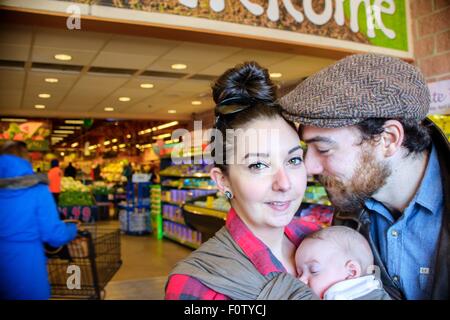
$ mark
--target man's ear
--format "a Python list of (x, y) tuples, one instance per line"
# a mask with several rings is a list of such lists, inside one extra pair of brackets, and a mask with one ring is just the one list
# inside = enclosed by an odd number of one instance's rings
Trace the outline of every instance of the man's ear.
[(220, 168), (216, 167), (213, 167), (210, 172), (211, 179), (215, 182), (219, 190), (223, 193), (226, 191), (231, 191), (230, 188), (229, 182), (227, 178)]
[(360, 277), (362, 272), (360, 264), (356, 261), (354, 260), (350, 260), (346, 263), (345, 267), (347, 271), (347, 278), (345, 279), (352, 279)]
[(395, 120), (387, 120), (383, 126), (384, 130), (381, 136), (381, 140), (384, 151), (384, 155), (387, 157), (393, 156), (401, 147), (404, 140), (404, 130), (403, 126), (399, 121)]

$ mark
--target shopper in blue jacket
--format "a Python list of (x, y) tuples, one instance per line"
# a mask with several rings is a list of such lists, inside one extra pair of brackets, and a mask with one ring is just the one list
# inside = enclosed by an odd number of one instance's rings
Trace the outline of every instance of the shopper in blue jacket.
[(47, 243), (55, 248), (67, 243), (76, 237), (77, 231), (77, 226), (71, 223), (67, 224), (60, 220), (54, 200), (45, 181), (45, 176), (35, 175), (30, 162), (27, 160), (28, 154), (24, 143), (8, 142), (0, 150), (0, 299), (48, 299), (50, 295), (50, 288), (48, 277), (45, 254), (43, 244)]

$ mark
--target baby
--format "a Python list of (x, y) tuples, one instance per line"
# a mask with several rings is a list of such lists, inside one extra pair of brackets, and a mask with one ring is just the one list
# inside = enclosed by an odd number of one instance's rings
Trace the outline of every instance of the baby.
[(381, 282), (373, 274), (373, 255), (370, 246), (364, 237), (356, 231), (350, 228), (341, 226), (333, 226), (316, 232), (304, 239), (296, 251), (295, 260), (299, 279), (311, 288), (314, 293), (324, 300), (351, 300), (356, 299), (363, 300), (390, 300), (389, 296), (383, 289)]

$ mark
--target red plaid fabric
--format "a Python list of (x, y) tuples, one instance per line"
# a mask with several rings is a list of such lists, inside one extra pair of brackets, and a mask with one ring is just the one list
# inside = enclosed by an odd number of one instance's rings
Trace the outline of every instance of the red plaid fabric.
[[(252, 233), (239, 217), (233, 208), (228, 212), (226, 226), (232, 237), (262, 275), (266, 275), (272, 272), (287, 272), (279, 260), (275, 257), (267, 246)], [(180, 275), (176, 274), (171, 276), (167, 285), (165, 299), (170, 300), (229, 300), (228, 297), (213, 290), (207, 287), (194, 278), (186, 275)], [(285, 234), (292, 243), (298, 246), (303, 238), (314, 231), (321, 229), (321, 224), (309, 221), (305, 221), (301, 218), (294, 218), (292, 222), (285, 228)]]

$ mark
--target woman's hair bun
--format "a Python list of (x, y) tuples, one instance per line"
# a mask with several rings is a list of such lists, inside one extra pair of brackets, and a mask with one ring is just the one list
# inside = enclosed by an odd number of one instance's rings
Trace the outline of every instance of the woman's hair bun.
[(214, 102), (218, 105), (224, 100), (232, 98), (241, 99), (244, 101), (248, 100), (270, 104), (275, 103), (276, 97), (276, 87), (270, 78), (268, 70), (260, 66), (257, 62), (251, 61), (240, 64), (228, 70), (216, 80), (212, 86), (212, 90)]

